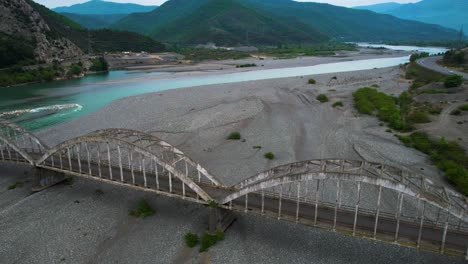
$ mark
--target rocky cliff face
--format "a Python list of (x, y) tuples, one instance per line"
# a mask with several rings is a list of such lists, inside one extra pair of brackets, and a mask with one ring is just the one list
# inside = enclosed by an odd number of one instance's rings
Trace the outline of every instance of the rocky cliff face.
[(35, 43), (36, 47), (34, 51), (37, 59), (44, 62), (49, 63), (55, 60), (67, 60), (76, 58), (84, 54), (75, 44), (65, 37), (53, 33), (50, 27), (37, 11), (29, 4), (24, 0), (2, 0), (0, 3), (0, 32), (9, 35), (19, 38), (23, 38), (27, 40)]

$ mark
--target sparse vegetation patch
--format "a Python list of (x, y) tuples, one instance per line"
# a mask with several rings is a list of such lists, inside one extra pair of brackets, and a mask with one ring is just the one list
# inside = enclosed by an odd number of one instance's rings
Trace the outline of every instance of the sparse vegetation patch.
[(253, 63), (249, 64), (244, 64), (236, 65), (236, 68), (241, 68), (252, 67), (256, 67), (257, 65)]
[(275, 155), (271, 152), (268, 152), (264, 154), (264, 157), (269, 160), (271, 160), (275, 159)]
[(318, 95), (316, 98), (319, 102), (324, 103), (329, 101), (328, 97), (326, 95), (322, 94)]
[(430, 156), (431, 160), (438, 168), (444, 172), (447, 179), (459, 189), (464, 195), (468, 195), (468, 156), (462, 147), (456, 141), (448, 141), (443, 138), (436, 140), (431, 139), (426, 133), (416, 132), (408, 136), (397, 135), (397, 137), (408, 147), (412, 147)]
[(211, 234), (207, 232), (202, 236), (201, 241), (201, 246), (199, 250), (199, 252), (206, 252), (210, 247), (214, 245), (219, 241), (225, 240), (224, 239), (224, 232), (220, 230), (217, 230), (215, 234)]
[(186, 245), (191, 248), (195, 247), (199, 242), (199, 238), (198, 235), (193, 233), (189, 232), (184, 237)]
[(343, 107), (344, 106), (343, 102), (339, 101), (334, 103), (333, 103), (332, 107)]
[(229, 134), (227, 138), (229, 140), (240, 140), (241, 138), (241, 136), (240, 132), (233, 132)]
[(463, 78), (462, 76), (453, 74), (446, 77), (444, 81), (444, 86), (447, 88), (451, 88), (460, 86), (463, 82)]
[(132, 210), (129, 211), (129, 215), (140, 218), (143, 218), (154, 215), (155, 213), (154, 209), (144, 200), (142, 200), (138, 203), (138, 207), (136, 209)]
[(23, 187), (24, 183), (21, 181), (16, 181), (15, 183), (9, 186), (8, 185), (8, 190), (12, 190), (14, 189)]

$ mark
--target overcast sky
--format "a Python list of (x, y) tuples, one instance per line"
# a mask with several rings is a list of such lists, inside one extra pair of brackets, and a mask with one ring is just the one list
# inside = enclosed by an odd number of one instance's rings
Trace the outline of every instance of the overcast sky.
[[(360, 5), (367, 5), (379, 3), (390, 2), (409, 3), (413, 2), (417, 2), (420, 0), (297, 0), (304, 2), (318, 2), (329, 3), (334, 5), (338, 5), (350, 7)], [(33, 0), (44, 5), (50, 8), (61, 6), (67, 6), (79, 3), (86, 2), (90, 0)], [(112, 2), (127, 3), (135, 3), (145, 5), (160, 5), (167, 0), (112, 0)]]

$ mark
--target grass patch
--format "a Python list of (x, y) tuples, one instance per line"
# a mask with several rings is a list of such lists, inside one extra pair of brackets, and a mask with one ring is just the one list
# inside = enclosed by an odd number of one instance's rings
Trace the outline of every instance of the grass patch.
[(308, 84), (316, 84), (316, 80), (311, 78), (311, 79), (308, 80)]
[(198, 235), (190, 232), (186, 234), (185, 235), (184, 237), (186, 245), (191, 248), (195, 247), (199, 243), (199, 239)]
[(8, 185), (8, 190), (12, 190), (18, 188), (20, 188), (24, 186), (24, 183), (21, 181), (16, 181), (15, 183), (9, 186)]
[(253, 146), (253, 149), (260, 149), (263, 147), (258, 145), (257, 146)]
[(445, 75), (439, 73), (425, 68), (420, 66), (414, 62), (409, 64), (405, 75), (406, 79), (410, 79), (413, 80), (413, 84), (411, 85), (411, 89), (416, 89), (425, 85), (435, 82), (443, 82), (445, 79)]
[(206, 252), (210, 247), (214, 245), (219, 241), (225, 240), (224, 239), (224, 232), (220, 230), (219, 230), (214, 234), (210, 234), (206, 232), (202, 237), (201, 240), (201, 246), (199, 250), (199, 252)]
[(271, 152), (268, 152), (264, 154), (264, 157), (269, 160), (271, 160), (275, 159), (275, 155)]
[(141, 200), (138, 204), (138, 205), (137, 209), (131, 210), (129, 211), (129, 215), (140, 218), (143, 218), (151, 216), (155, 214), (155, 212), (153, 208), (144, 200)]
[(444, 172), (447, 179), (459, 189), (464, 195), (468, 195), (468, 156), (462, 147), (456, 141), (447, 141), (443, 138), (436, 140), (430, 139), (426, 133), (416, 132), (408, 136), (397, 135), (397, 137), (408, 147), (414, 148), (430, 156), (431, 160), (438, 168)]
[(319, 102), (324, 103), (329, 101), (328, 97), (326, 95), (322, 94), (318, 95), (316, 98)]
[(418, 110), (411, 112), (407, 117), (407, 122), (413, 123), (416, 124), (423, 123), (427, 123), (431, 122), (429, 115), (427, 112), (419, 110)]
[(241, 136), (240, 132), (233, 132), (229, 134), (227, 138), (229, 140), (240, 140), (241, 138)]
[(334, 103), (333, 103), (332, 107), (335, 107), (333, 108), (338, 107), (343, 107), (344, 106), (343, 102), (339, 101)]

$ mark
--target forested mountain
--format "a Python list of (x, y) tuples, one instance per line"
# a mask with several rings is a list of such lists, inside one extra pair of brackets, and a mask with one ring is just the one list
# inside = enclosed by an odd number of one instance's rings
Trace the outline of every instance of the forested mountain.
[(451, 28), (458, 30), (463, 26), (468, 29), (468, 0), (423, 0), (423, 1), (415, 3), (399, 5), (386, 9), (381, 9), (381, 5), (374, 5), (355, 8), (366, 9), (377, 12), (392, 15), (396, 17), (424, 22), (427, 23), (436, 24)]
[(389, 16), (367, 11), (309, 2), (297, 2), (289, 0), (169, 0), (160, 7), (148, 13), (131, 14), (114, 24), (113, 28), (138, 32), (166, 42), (177, 42), (193, 44), (211, 42), (223, 45), (252, 44), (275, 45), (281, 43), (294, 43), (298, 44), (314, 42), (330, 39), (345, 41), (390, 41), (413, 40), (456, 39), (456, 32), (439, 26), (404, 20)]
[(149, 12), (158, 7), (156, 6), (147, 6), (129, 3), (118, 3), (100, 0), (91, 0), (91, 1), (80, 4), (71, 5), (71, 6), (58, 7), (53, 9), (55, 12), (64, 13), (95, 15), (123, 14), (127, 14), (139, 12)]
[(60, 14), (64, 16), (86, 28), (91, 29), (98, 29), (107, 28), (112, 24), (125, 17), (127, 15), (125, 14), (108, 14), (104, 15), (86, 14), (64, 13)]

